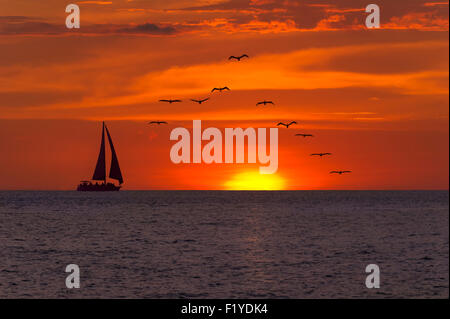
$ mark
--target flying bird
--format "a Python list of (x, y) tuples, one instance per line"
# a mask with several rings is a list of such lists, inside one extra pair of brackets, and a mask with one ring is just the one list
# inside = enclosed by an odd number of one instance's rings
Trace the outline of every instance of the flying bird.
[(332, 155), (332, 153), (312, 153), (314, 154), (310, 154), (310, 156), (318, 156), (322, 157), (323, 156)]
[(243, 58), (245, 57), (248, 58), (250, 57), (246, 54), (244, 54), (240, 56), (231, 56), (227, 59), (230, 60), (234, 59), (238, 61), (239, 61)]
[(207, 101), (208, 99), (209, 101), (209, 98), (206, 98), (201, 100), (193, 99), (190, 100), (199, 104), (203, 104), (202, 103)]
[(314, 135), (310, 134), (295, 134), (295, 136), (302, 136), (303, 138), (310, 137), (314, 137)]
[(167, 122), (163, 121), (152, 121), (147, 123), (150, 124), (148, 125), (155, 124), (159, 125), (164, 124), (168, 124)]
[(227, 87), (224, 87), (220, 88), (213, 88), (211, 92), (217, 91), (221, 92), (225, 90), (229, 90), (227, 91), (231, 90)]
[(295, 121), (291, 121), (291, 122), (287, 124), (285, 123), (280, 122), (276, 125), (279, 126), (281, 125), (287, 127), (285, 128), (290, 128), (288, 127), (294, 124), (299, 124)]
[(265, 106), (266, 104), (270, 104), (274, 105), (274, 102), (272, 101), (267, 101), (266, 100), (256, 103), (256, 106), (260, 105), (264, 105)]
[(174, 99), (162, 99), (158, 101), (161, 102), (166, 102), (170, 104), (178, 102), (182, 102), (182, 101), (178, 99), (172, 100)]
[(331, 171), (330, 174), (337, 174), (341, 175), (346, 173), (350, 173), (353, 171)]

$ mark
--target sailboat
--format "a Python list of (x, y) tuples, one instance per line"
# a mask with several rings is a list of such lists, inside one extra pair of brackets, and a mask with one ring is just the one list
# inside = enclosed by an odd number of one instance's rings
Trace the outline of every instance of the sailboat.
[[(103, 181), (103, 183), (96, 182), (95, 184), (89, 181), (83, 181), (77, 186), (77, 191), (119, 191), (123, 182), (123, 179), (118, 160), (112, 140), (108, 128), (103, 121), (102, 128), (102, 136), (99, 155), (92, 179), (94, 181)], [(119, 183), (118, 187), (113, 183), (107, 182), (106, 173), (105, 146), (105, 130), (108, 139), (112, 157), (109, 175), (109, 178), (117, 180)]]

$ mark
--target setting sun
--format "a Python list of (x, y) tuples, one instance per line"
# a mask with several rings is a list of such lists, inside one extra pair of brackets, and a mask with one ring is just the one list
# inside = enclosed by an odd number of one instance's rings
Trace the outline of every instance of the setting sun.
[(244, 172), (234, 175), (229, 181), (225, 182), (224, 186), (226, 190), (284, 190), (285, 181), (279, 176), (275, 174), (261, 174), (258, 172)]

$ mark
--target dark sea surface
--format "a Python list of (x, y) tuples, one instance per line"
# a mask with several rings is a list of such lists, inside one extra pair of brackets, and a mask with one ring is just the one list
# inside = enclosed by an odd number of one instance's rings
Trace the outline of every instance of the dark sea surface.
[[(269, 192), (159, 191), (121, 191), (111, 193), (44, 192), (0, 192), (0, 298), (205, 298), (449, 298), (449, 191), (315, 191)], [(68, 290), (65, 285), (65, 266), (76, 263), (81, 269), (81, 288)], [(381, 288), (368, 290), (365, 285), (367, 264), (378, 264), (381, 272)]]

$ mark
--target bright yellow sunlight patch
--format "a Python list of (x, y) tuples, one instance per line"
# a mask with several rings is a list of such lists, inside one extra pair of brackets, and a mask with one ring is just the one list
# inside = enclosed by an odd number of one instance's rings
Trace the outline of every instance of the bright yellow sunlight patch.
[(276, 174), (261, 174), (257, 171), (255, 172), (245, 172), (239, 173), (235, 175), (231, 179), (224, 183), (224, 188), (227, 190), (283, 190), (285, 183), (281, 177)]

